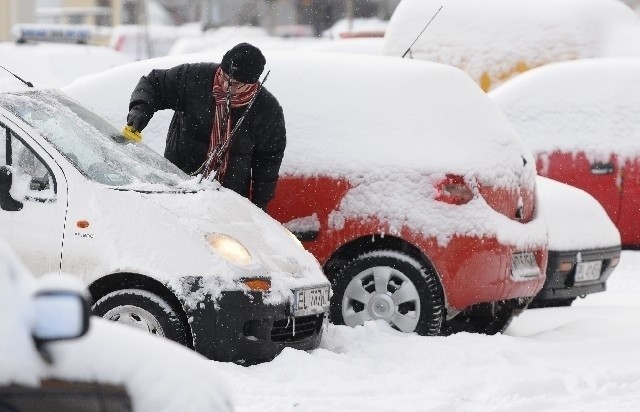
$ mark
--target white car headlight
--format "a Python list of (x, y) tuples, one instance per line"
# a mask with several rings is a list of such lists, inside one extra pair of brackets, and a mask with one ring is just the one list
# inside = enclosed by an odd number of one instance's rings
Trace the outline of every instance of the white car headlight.
[(216, 233), (205, 235), (205, 237), (209, 245), (213, 250), (215, 252), (233, 264), (242, 266), (247, 265), (252, 262), (252, 257), (246, 248), (238, 241), (232, 237), (224, 234)]

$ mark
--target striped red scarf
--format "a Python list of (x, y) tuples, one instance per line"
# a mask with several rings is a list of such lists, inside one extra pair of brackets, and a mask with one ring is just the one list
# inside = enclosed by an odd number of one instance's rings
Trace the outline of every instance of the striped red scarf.
[[(210, 156), (216, 156), (216, 152), (220, 150), (222, 145), (230, 138), (232, 120), (229, 113), (225, 130), (222, 130), (225, 116), (227, 109), (227, 91), (229, 78), (219, 67), (214, 74), (213, 91), (215, 102), (214, 119), (207, 158)], [(242, 107), (248, 104), (259, 89), (259, 83), (247, 84), (239, 83), (236, 85), (232, 85), (230, 105), (232, 109)], [(216, 175), (216, 179), (222, 183), (227, 167), (229, 156), (230, 148), (228, 146)], [(204, 171), (204, 177), (208, 176), (213, 170), (214, 162), (210, 162), (208, 169)]]

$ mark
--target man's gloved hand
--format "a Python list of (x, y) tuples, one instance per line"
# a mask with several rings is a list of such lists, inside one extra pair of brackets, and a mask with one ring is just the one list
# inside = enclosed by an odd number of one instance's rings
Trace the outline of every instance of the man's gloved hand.
[(146, 126), (150, 120), (152, 116), (142, 105), (137, 105), (132, 108), (129, 112), (127, 118), (127, 125), (132, 126), (135, 131), (141, 132)]

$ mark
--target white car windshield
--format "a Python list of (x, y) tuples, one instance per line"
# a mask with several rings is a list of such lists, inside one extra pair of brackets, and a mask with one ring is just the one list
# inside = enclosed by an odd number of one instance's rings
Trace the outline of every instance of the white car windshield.
[(0, 94), (0, 105), (14, 114), (37, 131), (88, 179), (106, 185), (140, 190), (161, 191), (181, 185), (190, 177), (174, 165), (142, 143), (131, 143), (108, 121), (57, 91), (39, 90), (24, 93)]

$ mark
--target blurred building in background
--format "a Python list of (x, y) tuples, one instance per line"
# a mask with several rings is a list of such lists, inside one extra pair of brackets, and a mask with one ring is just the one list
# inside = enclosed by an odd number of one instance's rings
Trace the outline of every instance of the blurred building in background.
[(179, 25), (187, 23), (197, 23), (206, 28), (225, 26), (250, 25), (263, 27), (273, 33), (275, 29), (285, 33), (287, 28), (293, 32), (304, 28), (317, 36), (339, 20), (372, 17), (388, 20), (400, 0), (0, 0), (0, 40), (11, 40), (11, 27), (18, 23), (38, 23), (75, 25), (84, 24), (108, 27), (124, 24), (150, 24)]
[(11, 29), (14, 23), (35, 21), (35, 16), (36, 0), (0, 0), (0, 40), (9, 40), (11, 36)]

